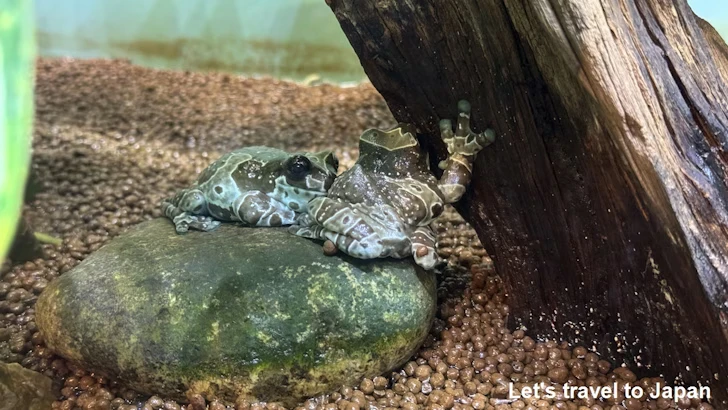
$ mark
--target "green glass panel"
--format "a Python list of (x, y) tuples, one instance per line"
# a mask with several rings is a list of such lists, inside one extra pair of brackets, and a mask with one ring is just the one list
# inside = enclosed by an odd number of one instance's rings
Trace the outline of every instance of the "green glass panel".
[(4, 258), (13, 236), (21, 212), (23, 193), (29, 165), (33, 103), (34, 60), (35, 53), (33, 9), (31, 0), (0, 0), (0, 262)]

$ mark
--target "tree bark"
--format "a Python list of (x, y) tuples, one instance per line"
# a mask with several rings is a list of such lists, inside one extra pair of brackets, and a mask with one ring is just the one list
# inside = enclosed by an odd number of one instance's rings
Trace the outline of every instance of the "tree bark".
[(375, 87), (380, 91), (397, 120), (415, 124), (436, 165), (446, 152), (439, 138), (438, 119), (454, 117), (458, 98), (471, 101), (474, 130), (495, 129), (498, 139), (477, 157), (471, 190), (459, 208), (474, 226), (508, 286), (513, 324), (523, 324), (536, 336), (562, 339), (596, 349), (611, 360), (623, 361), (646, 376), (664, 373), (667, 379), (711, 385), (717, 403), (728, 400), (728, 126), (727, 48), (720, 38), (698, 21), (684, 0), (327, 0)]

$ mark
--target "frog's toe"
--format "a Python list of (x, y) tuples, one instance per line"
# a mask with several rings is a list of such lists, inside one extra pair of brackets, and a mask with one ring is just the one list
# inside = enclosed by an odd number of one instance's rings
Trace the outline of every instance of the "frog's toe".
[(320, 229), (315, 229), (321, 227), (313, 226), (306, 226), (296, 224), (298, 225), (292, 225), (288, 228), (288, 232), (294, 235), (312, 239), (319, 239)]
[(461, 113), (470, 114), (471, 110), (471, 106), (469, 102), (468, 101), (463, 99), (463, 100), (458, 101), (458, 111)]
[(469, 103), (465, 100), (461, 100), (458, 104), (458, 110), (459, 112), (457, 122), (457, 126), (456, 130), (455, 135), (459, 137), (467, 137), (473, 134), (470, 127), (470, 117), (471, 107)]
[(298, 215), (295, 220), (295, 224), (300, 226), (303, 227), (309, 227), (317, 225), (316, 221), (311, 215), (307, 213), (303, 213), (303, 214)]
[(452, 121), (448, 119), (442, 119), (439, 123), (440, 130), (441, 134), (441, 138), (447, 143), (453, 139), (454, 135), (452, 127)]
[(221, 224), (220, 221), (215, 220), (208, 216), (191, 215), (186, 213), (184, 213), (177, 216), (173, 219), (177, 233), (185, 233), (189, 231), (189, 229), (193, 229), (201, 231), (210, 231), (216, 228)]
[(332, 256), (336, 254), (338, 252), (338, 248), (336, 246), (332, 241), (327, 239), (324, 243), (322, 247), (322, 250), (324, 254), (328, 256)]
[(179, 223), (175, 223), (175, 229), (178, 235), (179, 234), (183, 234), (188, 232), (189, 228), (189, 224), (188, 224), (185, 222), (181, 222)]
[(493, 143), (496, 139), (495, 132), (493, 129), (488, 128), (488, 129), (482, 133), (476, 135), (476, 141), (480, 147), (485, 147)]
[(221, 225), (221, 222), (213, 219), (209, 217), (197, 217), (196, 220), (189, 223), (189, 226), (194, 229), (201, 231), (211, 231), (215, 229)]
[(477, 133), (473, 132), (470, 126), (470, 120), (471, 106), (465, 99), (458, 102), (458, 115), (455, 132), (452, 131), (452, 121), (445, 119), (440, 121), (441, 138), (446, 144), (450, 155), (457, 154), (467, 156), (474, 156), (482, 149), (495, 141), (495, 133), (492, 129), (488, 129), (482, 133)]
[(421, 245), (415, 249), (417, 250), (413, 250), (413, 255), (416, 263), (423, 268), (427, 270), (432, 270), (439, 266), (443, 261), (438, 255), (435, 249), (428, 246)]
[(487, 129), (485, 132), (478, 134), (471, 132), (466, 136), (465, 143), (458, 147), (458, 151), (455, 152), (465, 155), (475, 155), (481, 151), (481, 150), (494, 142), (495, 138), (495, 132), (491, 129)]
[(294, 235), (314, 239), (320, 239), (320, 234), (323, 227), (317, 224), (314, 218), (308, 214), (303, 213), (297, 216), (294, 224), (288, 227), (288, 232)]
[(430, 227), (426, 226), (422, 226), (417, 228), (411, 237), (411, 251), (416, 263), (420, 266), (427, 270), (433, 269), (439, 264), (440, 260), (435, 248), (436, 244), (436, 236)]

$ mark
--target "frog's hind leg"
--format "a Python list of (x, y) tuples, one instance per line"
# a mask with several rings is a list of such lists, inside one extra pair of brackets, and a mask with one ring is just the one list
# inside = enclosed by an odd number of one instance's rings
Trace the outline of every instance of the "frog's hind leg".
[(339, 249), (343, 252), (356, 258), (363, 259), (383, 258), (389, 256), (400, 258), (406, 257), (406, 254), (396, 253), (390, 254), (389, 250), (378, 239), (375, 235), (369, 236), (360, 240), (355, 239), (351, 236), (326, 229), (324, 226), (316, 225), (311, 227), (300, 227), (292, 226), (291, 232), (299, 236), (315, 239), (329, 240)]
[(350, 204), (333, 200), (326, 197), (313, 199), (309, 204), (309, 214), (304, 215), (288, 230), (295, 235), (316, 239), (330, 240), (342, 251), (357, 258), (366, 259), (385, 257), (390, 256), (398, 258), (408, 257), (410, 248), (409, 239), (404, 234), (400, 224), (395, 221), (385, 222), (393, 218), (385, 210), (377, 209), (369, 209), (360, 204)]
[(207, 204), (203, 193), (198, 189), (182, 189), (175, 197), (166, 200), (161, 204), (165, 215), (174, 222), (177, 233), (186, 233), (190, 228), (202, 231), (209, 231), (218, 227), (221, 223), (213, 219), (209, 216), (202, 214), (207, 212)]
[(433, 269), (444, 262), (438, 255), (436, 249), (436, 237), (430, 226), (419, 226), (411, 236), (412, 248), (412, 254), (417, 264), (427, 270)]
[(470, 117), (471, 107), (467, 101), (461, 100), (458, 104), (459, 115), (455, 133), (453, 133), (451, 121), (446, 119), (440, 121), (441, 136), (448, 148), (448, 158), (440, 163), (439, 167), (444, 170), (443, 174), (439, 182), (439, 187), (445, 198), (446, 203), (455, 203), (462, 197), (471, 178), (472, 166), (475, 157), (480, 150), (489, 145), (495, 140), (495, 134), (491, 128), (480, 134), (474, 133), (470, 127)]

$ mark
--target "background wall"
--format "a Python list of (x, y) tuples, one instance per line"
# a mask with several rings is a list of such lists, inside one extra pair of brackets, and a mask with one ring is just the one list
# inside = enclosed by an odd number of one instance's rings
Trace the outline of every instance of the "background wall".
[[(334, 16), (323, 0), (35, 0), (40, 55), (50, 56), (127, 58), (138, 64), (162, 68), (202, 70), (219, 70), (302, 80), (313, 73), (329, 81), (339, 82), (360, 81), (365, 78), (357, 57), (351, 49)], [(728, 39), (728, 0), (688, 0), (696, 13), (711, 22), (724, 37)]]
[(721, 35), (724, 39), (728, 41), (728, 0), (688, 0), (688, 2), (696, 14), (711, 23)]
[(365, 77), (358, 60), (329, 8), (323, 0), (65, 0), (36, 0), (36, 7), (39, 49), (41, 55), (52, 56), (127, 58), (136, 63), (156, 67), (199, 70), (220, 70), (298, 79), (302, 79), (314, 73), (332, 81), (360, 81)]

